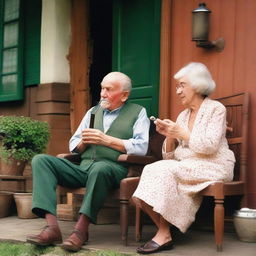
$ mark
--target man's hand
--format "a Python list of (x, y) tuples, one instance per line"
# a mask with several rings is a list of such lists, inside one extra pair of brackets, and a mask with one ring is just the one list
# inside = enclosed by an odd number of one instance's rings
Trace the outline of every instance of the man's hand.
[(97, 129), (90, 129), (90, 128), (82, 131), (82, 142), (85, 144), (92, 144), (97, 145), (110, 146), (111, 144), (111, 137), (105, 134), (101, 131)]
[[(80, 144), (78, 145), (80, 150), (82, 150), (79, 152), (83, 152), (88, 144), (99, 145), (109, 147), (116, 150), (121, 152), (126, 153), (126, 149), (125, 149), (123, 141), (121, 139), (117, 138), (107, 135), (101, 131), (97, 129), (93, 129), (87, 128), (89, 129), (84, 129), (82, 132), (82, 139)], [(82, 146), (81, 144), (82, 142)]]

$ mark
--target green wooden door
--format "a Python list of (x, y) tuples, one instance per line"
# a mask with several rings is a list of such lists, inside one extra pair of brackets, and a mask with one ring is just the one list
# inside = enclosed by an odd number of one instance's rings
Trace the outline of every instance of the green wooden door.
[(159, 78), (160, 38), (160, 0), (113, 0), (113, 54), (112, 65), (113, 71), (117, 70), (123, 72), (132, 78), (133, 85), (133, 89), (130, 97), (130, 101), (143, 105), (147, 110), (148, 115), (158, 115)]

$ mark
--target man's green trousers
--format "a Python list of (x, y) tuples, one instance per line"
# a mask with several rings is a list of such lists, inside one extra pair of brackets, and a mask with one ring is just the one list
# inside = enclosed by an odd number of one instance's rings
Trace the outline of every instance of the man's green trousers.
[(67, 160), (44, 154), (39, 154), (34, 157), (31, 164), (32, 165), (33, 183), (33, 193), (32, 210), (37, 216), (44, 217), (45, 213), (50, 213), (56, 216), (56, 187), (59, 185), (72, 188), (85, 187), (86, 191), (79, 213), (86, 215), (92, 223), (96, 223), (98, 212), (102, 207), (107, 196), (110, 190), (118, 188), (121, 180), (127, 176), (127, 168), (124, 167), (115, 162), (104, 160), (92, 161), (86, 166), (81, 166), (74, 164)]

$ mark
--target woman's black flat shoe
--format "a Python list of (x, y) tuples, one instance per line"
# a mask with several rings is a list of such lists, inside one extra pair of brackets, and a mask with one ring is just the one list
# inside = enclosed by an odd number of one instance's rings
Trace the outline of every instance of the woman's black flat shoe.
[(159, 245), (159, 244), (152, 240), (149, 241), (143, 245), (137, 248), (137, 253), (142, 254), (149, 254), (165, 250), (169, 250), (173, 249), (173, 241), (167, 241), (169, 242), (162, 244), (164, 245)]

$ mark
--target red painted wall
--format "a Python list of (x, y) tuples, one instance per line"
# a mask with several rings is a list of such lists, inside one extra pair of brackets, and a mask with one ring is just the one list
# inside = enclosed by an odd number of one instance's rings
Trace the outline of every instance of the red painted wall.
[(205, 0), (206, 5), (212, 12), (210, 15), (210, 27), (209, 40), (214, 40), (220, 37), (225, 38), (225, 47), (223, 51), (219, 52), (196, 47), (195, 42), (191, 41), (191, 19), (192, 21), (191, 11), (198, 7), (200, 0), (171, 0), (171, 38), (170, 85), (169, 106), (171, 118), (175, 120), (182, 107), (175, 93), (175, 82), (172, 78), (173, 74), (186, 64), (192, 61), (201, 62), (207, 65), (210, 70), (217, 85), (216, 90), (212, 96), (213, 98), (226, 96), (232, 94), (246, 91), (250, 93), (250, 110), (248, 170), (248, 189), (249, 207), (256, 208), (256, 109), (256, 76), (256, 28), (255, 24), (256, 8), (256, 0)]

